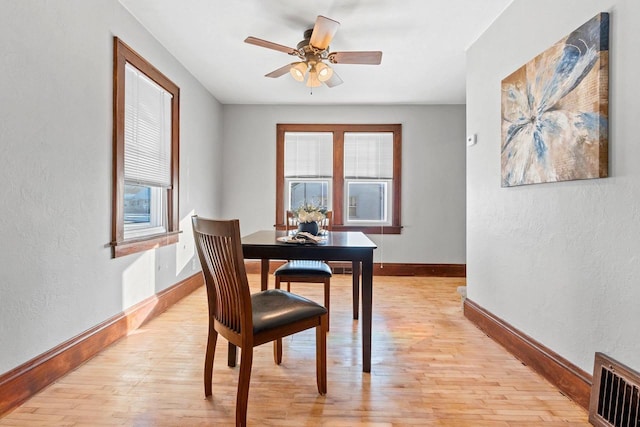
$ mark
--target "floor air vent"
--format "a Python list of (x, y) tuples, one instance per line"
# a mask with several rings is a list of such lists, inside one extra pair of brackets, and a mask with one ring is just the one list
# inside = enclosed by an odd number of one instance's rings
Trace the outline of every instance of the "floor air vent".
[(589, 420), (594, 426), (601, 427), (609, 426), (622, 427), (640, 427), (640, 375), (618, 362), (601, 353), (596, 353), (595, 359), (593, 381), (589, 409)]

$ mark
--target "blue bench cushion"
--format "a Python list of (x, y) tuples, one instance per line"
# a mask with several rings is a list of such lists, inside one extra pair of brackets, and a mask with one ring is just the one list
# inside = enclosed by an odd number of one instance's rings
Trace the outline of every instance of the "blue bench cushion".
[(328, 264), (322, 261), (312, 260), (291, 260), (274, 271), (274, 275), (279, 276), (289, 276), (308, 275), (324, 277), (332, 277), (332, 271)]

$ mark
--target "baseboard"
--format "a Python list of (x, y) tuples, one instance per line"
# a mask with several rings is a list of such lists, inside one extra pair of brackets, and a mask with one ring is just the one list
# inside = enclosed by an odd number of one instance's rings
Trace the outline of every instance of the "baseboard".
[(543, 345), (533, 339), (484, 309), (469, 299), (465, 299), (464, 306), (464, 315), (491, 338), (500, 344), (521, 361), (548, 380), (564, 394), (588, 411), (589, 404), (592, 376)]
[(204, 284), (202, 273), (198, 273), (151, 297), (144, 300), (125, 311), (74, 337), (27, 362), (0, 376), (0, 415), (12, 410), (34, 395), (45, 387), (91, 358), (116, 341), (155, 317), (180, 300)]
[(374, 275), (387, 276), (408, 276), (431, 277), (466, 277), (466, 264), (424, 264), (374, 263)]
[[(398, 263), (374, 263), (374, 275), (383, 276), (410, 276), (433, 277), (466, 277), (466, 264), (420, 264)], [(328, 262), (332, 266), (337, 274), (343, 273), (347, 274), (351, 274), (351, 264), (347, 262)], [(260, 261), (245, 261), (246, 271), (251, 274), (260, 274)], [(270, 274), (283, 263), (283, 261), (270, 261), (269, 268)]]

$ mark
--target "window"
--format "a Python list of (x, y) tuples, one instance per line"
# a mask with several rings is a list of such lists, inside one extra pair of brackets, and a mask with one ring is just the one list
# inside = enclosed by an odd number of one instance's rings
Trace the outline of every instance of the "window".
[(114, 38), (114, 149), (112, 239), (113, 256), (116, 257), (174, 243), (178, 241), (179, 105), (179, 88), (118, 38)]
[(348, 225), (392, 225), (390, 221), (392, 218), (391, 211), (393, 172), (393, 132), (362, 133), (344, 132), (344, 164), (345, 198), (348, 208), (345, 212), (344, 222)]
[(313, 203), (333, 211), (333, 230), (359, 230), (371, 233), (399, 234), (401, 229), (400, 217), (401, 197), (401, 125), (340, 125), (278, 124), (277, 129), (277, 155), (276, 174), (277, 178), (276, 211), (276, 223), (279, 228), (284, 226), (286, 210), (295, 209), (303, 203)]
[(284, 145), (285, 160), (284, 164), (285, 188), (285, 210), (293, 210), (306, 203), (312, 203), (331, 211), (331, 201), (329, 197), (333, 171), (333, 133), (315, 133), (287, 132), (285, 136)]

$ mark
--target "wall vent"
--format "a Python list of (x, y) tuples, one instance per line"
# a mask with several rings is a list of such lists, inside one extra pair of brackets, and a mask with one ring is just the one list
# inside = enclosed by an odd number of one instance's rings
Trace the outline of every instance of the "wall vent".
[(596, 353), (595, 357), (593, 381), (590, 399), (589, 412), (589, 420), (595, 427), (640, 427), (640, 374), (609, 357), (601, 353)]

